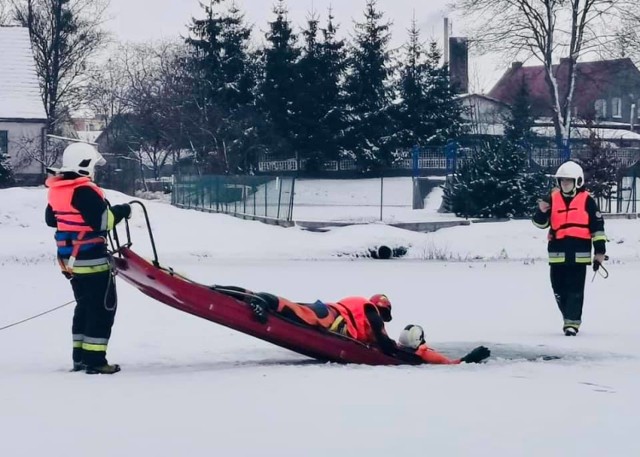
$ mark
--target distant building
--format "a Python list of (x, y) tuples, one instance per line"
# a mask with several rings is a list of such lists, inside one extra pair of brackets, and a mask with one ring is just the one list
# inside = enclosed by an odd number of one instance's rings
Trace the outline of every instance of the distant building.
[[(640, 72), (629, 58), (576, 63), (575, 87), (572, 104), (574, 118), (579, 121), (590, 120), (600, 128), (622, 129), (639, 131), (640, 110)], [(524, 66), (516, 61), (490, 91), (488, 96), (508, 104), (512, 104), (524, 83), (529, 93), (534, 117), (551, 119), (552, 113), (552, 104), (543, 66)], [(569, 59), (561, 59), (560, 64), (554, 65), (553, 70), (558, 80), (558, 89), (561, 95), (567, 93), (566, 81)]]
[(0, 154), (7, 154), (19, 182), (26, 184), (41, 183), (45, 168), (35, 158), (43, 158), (44, 145), (47, 123), (47, 117), (37, 78), (35, 61), (27, 28), (19, 27), (0, 27)]

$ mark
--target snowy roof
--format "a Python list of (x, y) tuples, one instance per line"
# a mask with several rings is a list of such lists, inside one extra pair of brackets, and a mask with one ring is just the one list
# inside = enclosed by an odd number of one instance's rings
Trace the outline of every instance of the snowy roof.
[(47, 118), (40, 92), (36, 71), (35, 62), (31, 46), (28, 29), (21, 27), (0, 27), (0, 54), (1, 58), (0, 71), (0, 118), (46, 120)]

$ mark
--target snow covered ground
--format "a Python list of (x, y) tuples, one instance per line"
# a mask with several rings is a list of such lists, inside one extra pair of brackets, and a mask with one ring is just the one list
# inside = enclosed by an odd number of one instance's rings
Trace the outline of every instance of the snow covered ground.
[[(393, 178), (384, 178), (382, 185), (380, 178), (375, 178), (352, 180), (331, 180), (297, 179), (295, 185), (295, 193), (293, 219), (306, 221), (320, 220), (366, 222), (381, 221), (381, 213), (380, 209), (382, 205), (382, 221), (387, 223), (400, 222), (423, 222), (461, 219), (452, 214), (437, 213), (442, 200), (442, 188), (436, 188), (426, 197), (424, 210), (412, 210), (413, 185), (411, 177), (395, 177)], [(435, 177), (432, 179), (445, 181), (443, 177)]]
[[(637, 278), (640, 274), (640, 220), (608, 220), (610, 279), (588, 277), (583, 329), (577, 339), (561, 336), (561, 319), (553, 301), (545, 261), (545, 234), (526, 221), (473, 224), (423, 235), (378, 224), (337, 228), (322, 234), (174, 208), (163, 203), (147, 203), (161, 261), (203, 283), (232, 284), (273, 292), (295, 300), (338, 299), (345, 295), (387, 293), (394, 304), (394, 319), (389, 325), (390, 334), (395, 337), (406, 323), (422, 323), (433, 346), (458, 357), (480, 343), (494, 350), (488, 364), (461, 366), (377, 367), (323, 364), (164, 306), (120, 281), (118, 314), (109, 353), (110, 360), (122, 364), (123, 372), (111, 377), (69, 373), (71, 306), (15, 327), (0, 331), (0, 455), (15, 456), (250, 455), (314, 456), (339, 455), (395, 455), (407, 451), (415, 455), (472, 456), (640, 455), (640, 445), (635, 436), (640, 396), (637, 387), (640, 340)], [(53, 231), (43, 224), (45, 189), (0, 189), (0, 271), (2, 275), (1, 327), (72, 300), (71, 290), (54, 263)], [(380, 261), (357, 257), (368, 248), (382, 244), (408, 247), (406, 258)], [(133, 249), (151, 255), (140, 213), (137, 209), (132, 220)], [(124, 195), (107, 192), (113, 204), (131, 200)], [(542, 361), (544, 355), (560, 356), (558, 360)]]

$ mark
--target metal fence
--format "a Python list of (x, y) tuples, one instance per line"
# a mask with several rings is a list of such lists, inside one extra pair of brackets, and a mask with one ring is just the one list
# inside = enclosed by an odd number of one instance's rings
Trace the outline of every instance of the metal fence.
[[(454, 143), (450, 143), (446, 146), (397, 151), (394, 155), (395, 159), (390, 166), (391, 169), (400, 170), (412, 170), (416, 172), (422, 170), (450, 173), (475, 154), (483, 153), (478, 147), (462, 147)], [(565, 161), (571, 158), (579, 158), (588, 155), (588, 149), (577, 147), (572, 149), (540, 148), (535, 147), (528, 150), (528, 166), (532, 168), (552, 169), (557, 167)], [(306, 169), (306, 160), (291, 158), (269, 160), (268, 156), (262, 158), (258, 165), (259, 172), (298, 172)], [(631, 167), (640, 162), (640, 148), (611, 148), (605, 152), (617, 160), (623, 168)], [(344, 159), (339, 161), (327, 161), (320, 166), (320, 170), (333, 172), (358, 170), (358, 164), (353, 160)]]
[(212, 212), (226, 213), (237, 216), (285, 222), (291, 222), (293, 210), (295, 178), (287, 177), (261, 176), (220, 176), (207, 175), (203, 176), (174, 176), (172, 202), (174, 206)]

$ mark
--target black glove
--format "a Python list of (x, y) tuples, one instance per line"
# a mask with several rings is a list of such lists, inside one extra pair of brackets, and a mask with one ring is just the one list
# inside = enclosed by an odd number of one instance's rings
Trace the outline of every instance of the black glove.
[(257, 299), (252, 299), (248, 304), (253, 312), (253, 314), (256, 320), (261, 323), (267, 323), (267, 312), (266, 305), (263, 300)]
[(128, 219), (131, 217), (132, 209), (130, 205), (128, 204), (122, 204), (123, 212), (123, 217), (127, 219)]
[(479, 363), (491, 355), (491, 351), (487, 348), (483, 346), (479, 346), (474, 349), (466, 355), (460, 359), (461, 362), (470, 363)]

